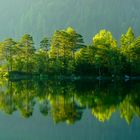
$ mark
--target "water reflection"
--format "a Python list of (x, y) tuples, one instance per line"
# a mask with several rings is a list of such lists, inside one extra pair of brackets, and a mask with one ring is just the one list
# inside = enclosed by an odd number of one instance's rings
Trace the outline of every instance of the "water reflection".
[(71, 82), (65, 81), (45, 80), (32, 80), (14, 81), (12, 82), (5, 79), (0, 80), (0, 110), (5, 113), (12, 115), (12, 112), (19, 111), (22, 117), (28, 118), (32, 116), (34, 111), (35, 104), (39, 105), (40, 114), (41, 113), (46, 116), (50, 113), (55, 123), (64, 122), (68, 124), (73, 124), (77, 121), (81, 120), (83, 114), (85, 109), (91, 109), (91, 113), (93, 117), (95, 117), (98, 121), (103, 122), (108, 121), (111, 117), (114, 112), (119, 111), (121, 119), (125, 119), (128, 124), (130, 124), (135, 116), (140, 117), (140, 83), (131, 81), (126, 83), (121, 81), (117, 82), (112, 82), (102, 81), (102, 82), (86, 80), (82, 81), (75, 81)]

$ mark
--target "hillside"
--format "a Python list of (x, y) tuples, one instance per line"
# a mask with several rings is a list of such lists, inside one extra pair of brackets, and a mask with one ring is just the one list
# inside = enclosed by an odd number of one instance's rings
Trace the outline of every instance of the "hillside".
[(126, 31), (129, 26), (132, 26), (135, 30), (136, 34), (140, 34), (140, 19), (139, 15), (140, 11), (139, 4), (140, 6), (140, 1), (138, 0), (98, 0), (11, 0), (1, 0), (0, 9), (0, 40), (9, 37), (14, 37), (19, 38), (25, 33), (29, 33), (34, 36), (35, 40), (38, 41), (44, 36), (46, 35), (50, 36), (56, 29), (66, 28), (67, 26), (71, 26), (84, 36), (86, 42), (91, 40), (92, 36), (100, 30), (104, 28), (110, 30), (116, 38), (119, 38), (120, 34)]

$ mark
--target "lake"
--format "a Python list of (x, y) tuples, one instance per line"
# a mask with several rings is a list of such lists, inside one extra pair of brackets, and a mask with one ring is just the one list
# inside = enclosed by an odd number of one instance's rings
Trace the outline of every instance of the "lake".
[(29, 80), (9, 81), (6, 79), (0, 79), (0, 129), (1, 131), (0, 135), (0, 139), (7, 140), (47, 140), (45, 139), (54, 140), (107, 140), (105, 139), (114, 140), (133, 140), (140, 140), (140, 132), (139, 134), (140, 126), (140, 82), (138, 81), (108, 81), (86, 80), (68, 81), (46, 80)]

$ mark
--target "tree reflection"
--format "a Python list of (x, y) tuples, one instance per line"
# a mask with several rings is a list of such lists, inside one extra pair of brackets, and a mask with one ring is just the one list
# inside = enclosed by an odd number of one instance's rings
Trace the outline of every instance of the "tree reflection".
[(98, 121), (102, 122), (109, 121), (113, 113), (119, 110), (121, 118), (125, 119), (128, 124), (130, 124), (135, 116), (140, 117), (140, 95), (139, 97), (140, 90), (140, 86), (139, 82), (135, 82), (125, 83), (122, 81), (115, 82), (105, 81), (100, 82), (91, 80), (77, 81), (70, 82), (70, 81), (42, 80), (30, 80), (14, 81), (10, 81), (6, 79), (0, 79), (0, 111), (10, 115), (16, 111), (20, 112), (22, 117), (27, 118), (31, 117), (34, 111), (35, 105), (37, 105), (41, 114), (46, 116), (50, 113), (55, 123), (64, 122), (68, 124), (73, 124), (77, 121), (81, 120), (83, 113), (85, 109), (90, 109), (92, 116), (96, 118)]

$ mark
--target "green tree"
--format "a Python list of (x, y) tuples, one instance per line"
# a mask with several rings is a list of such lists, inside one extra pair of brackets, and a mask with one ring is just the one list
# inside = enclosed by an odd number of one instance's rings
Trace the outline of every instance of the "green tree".
[(49, 50), (49, 39), (46, 37), (42, 39), (40, 43), (40, 48), (47, 51)]
[(106, 30), (101, 30), (100, 32), (93, 37), (93, 45), (96, 49), (95, 58), (95, 64), (96, 66), (99, 70), (99, 76), (101, 76), (101, 73), (105, 73), (107, 74), (110, 68), (109, 65), (110, 67), (110, 61), (111, 57), (114, 57), (114, 55), (115, 54), (111, 53), (111, 49), (116, 48), (117, 46), (116, 40), (113, 37), (111, 33), (112, 32), (110, 32)]
[(135, 74), (136, 76), (140, 75), (140, 37), (139, 37), (135, 39), (134, 43), (131, 43), (133, 44), (129, 46), (129, 51), (130, 55), (129, 53), (129, 58), (131, 65), (131, 70), (132, 68), (131, 73), (134, 77)]
[(26, 34), (21, 38), (20, 42), (21, 48), (22, 46), (23, 54), (26, 62), (25, 66), (26, 64), (26, 71), (27, 73), (32, 71), (32, 70), (34, 66), (34, 60), (32, 59), (34, 55), (35, 49), (33, 39), (31, 35), (27, 34)]
[(47, 52), (41, 49), (40, 49), (38, 50), (37, 50), (34, 57), (35, 57), (35, 69), (37, 70), (34, 70), (40, 74), (41, 73), (47, 73), (48, 69), (48, 62), (49, 64), (48, 58), (49, 60)]
[(129, 27), (127, 32), (121, 36), (120, 42), (121, 48), (121, 52), (124, 57), (123, 58), (122, 64), (123, 66), (123, 73), (126, 74), (131, 75), (132, 73), (132, 67), (131, 52), (132, 54), (130, 47), (131, 49), (131, 45), (132, 47), (135, 40), (135, 37), (133, 29), (130, 27)]
[(8, 72), (11, 71), (12, 71), (13, 65), (13, 57), (16, 53), (16, 51), (15, 47), (16, 43), (12, 38), (7, 38), (9, 39), (4, 40), (3, 45), (3, 49), (5, 56), (7, 62)]
[(62, 74), (67, 74), (69, 70), (68, 69), (72, 64), (70, 60), (73, 59), (74, 59), (75, 55), (74, 57), (74, 52), (79, 48), (82, 46), (83, 46), (83, 41), (82, 36), (75, 32), (74, 29), (70, 28), (68, 28), (65, 30), (56, 31), (53, 36), (51, 42), (51, 48), (49, 54), (50, 52), (50, 57), (53, 58), (54, 58), (58, 61), (59, 60), (62, 62), (60, 68), (61, 66), (62, 72)]

